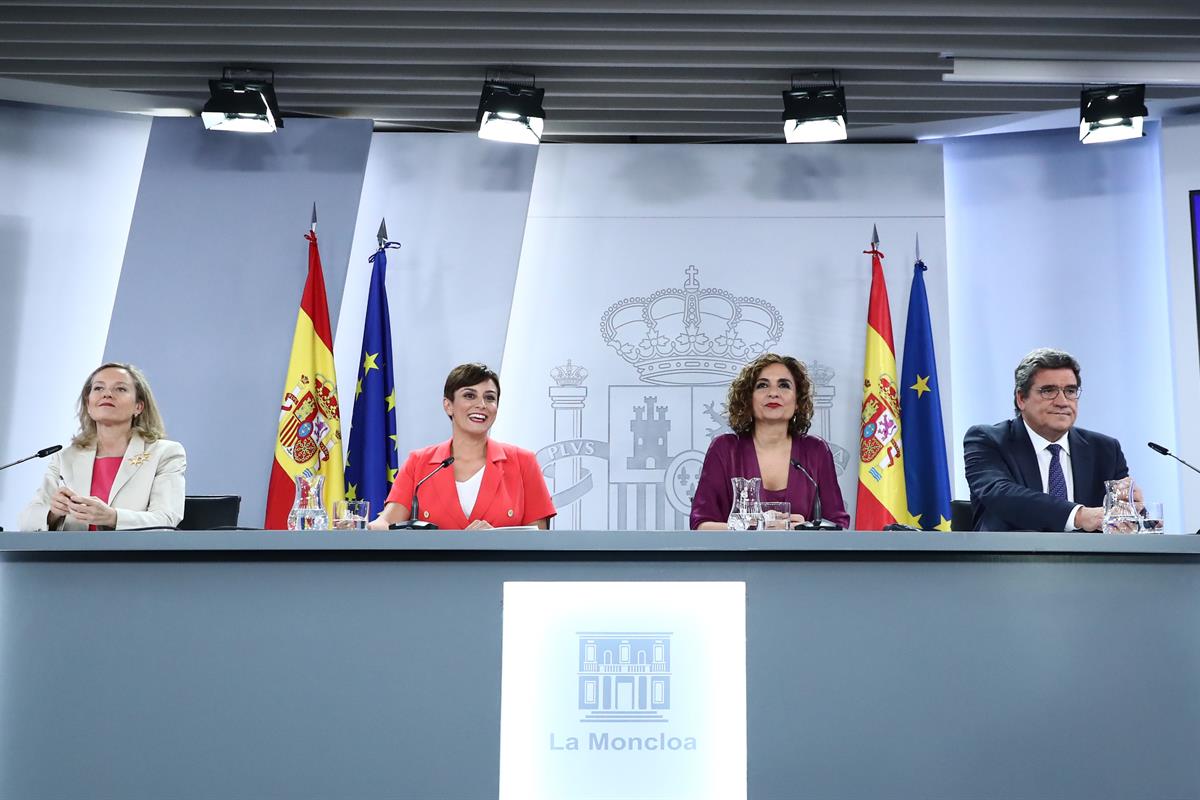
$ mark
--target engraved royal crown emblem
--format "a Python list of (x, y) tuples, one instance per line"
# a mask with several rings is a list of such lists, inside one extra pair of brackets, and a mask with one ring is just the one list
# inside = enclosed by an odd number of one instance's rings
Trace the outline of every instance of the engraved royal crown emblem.
[(814, 360), (808, 366), (810, 377), (814, 385), (819, 386), (830, 386), (835, 376), (835, 370), (831, 367)]
[(576, 387), (581, 386), (588, 376), (588, 371), (580, 365), (573, 364), (572, 360), (568, 359), (566, 364), (554, 368), (550, 371), (550, 375), (558, 387)]
[(696, 266), (688, 266), (683, 287), (659, 290), (648, 296), (627, 298), (611, 305), (601, 317), (602, 340), (638, 370), (639, 378), (645, 383), (665, 385), (710, 385), (730, 382), (745, 363), (768, 351), (779, 342), (783, 331), (783, 318), (775, 307), (761, 298), (738, 296), (722, 289), (701, 289)]

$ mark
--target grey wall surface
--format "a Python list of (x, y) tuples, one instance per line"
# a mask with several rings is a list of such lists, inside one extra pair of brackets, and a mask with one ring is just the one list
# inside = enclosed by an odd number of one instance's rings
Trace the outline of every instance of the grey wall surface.
[[(1177, 410), (1172, 375), (1173, 335), (1164, 249), (1163, 204), (1158, 126), (1151, 126), (1145, 138), (1084, 147), (1073, 130), (960, 138), (944, 143), (951, 318), (954, 444), (959, 453), (965, 432), (972, 424), (990, 424), (1013, 416), (1013, 370), (1022, 356), (1036, 347), (1047, 346), (1069, 350), (1080, 362), (1084, 393), (1079, 404), (1078, 424), (1119, 438), (1132, 475), (1146, 493), (1163, 502), (1169, 530), (1195, 530), (1196, 524), (1183, 525), (1188, 493), (1180, 493), (1180, 466), (1145, 447), (1147, 439), (1176, 447), (1176, 418), (1193, 414), (1194, 394)], [(1156, 383), (1154, 391), (1125, 391), (1131, 364)], [(959, 470), (955, 497), (969, 497), (964, 474)], [(1185, 190), (1174, 199), (1186, 212), (1188, 200)], [(1194, 324), (1181, 339), (1195, 341)], [(1186, 374), (1197, 372), (1194, 360)]]
[(0, 797), (241, 798), (495, 798), (498, 788), (502, 590), (504, 580), (743, 580), (747, 582), (748, 788), (752, 800), (812, 798), (1179, 798), (1200, 796), (1200, 766), (1192, 752), (1200, 736), (1200, 643), (1194, 611), (1200, 601), (1200, 566), (1194, 554), (1158, 557), (971, 553), (354, 553), (5, 554), (0, 563)]
[(390, 309), (396, 395), (397, 445), (401, 463), (409, 451), (448, 438), (450, 429), (441, 402), (445, 377), (452, 367), (467, 361), (482, 361), (501, 371), (505, 337), (533, 176), (540, 149), (482, 140), (475, 134), (380, 133), (373, 135), (335, 346), (341, 399), (346, 415), (344, 433), (347, 437), (361, 351), (368, 288), (380, 219), (387, 218), (389, 239), (402, 243), (402, 249), (389, 251), (386, 281)]
[(269, 136), (210, 134), (194, 119), (157, 118), (153, 123), (105, 352), (107, 359), (132, 362), (146, 370), (164, 414), (169, 436), (184, 443), (188, 457), (187, 490), (189, 494), (234, 493), (242, 495), (241, 522), (250, 526), (262, 524), (279, 410), (307, 264), (307, 233), (313, 202), (317, 203), (319, 239), (331, 317), (336, 324), (371, 136), (370, 120), (288, 120), (285, 128)]
[[(0, 395), (0, 464), (54, 444), (65, 444), (78, 427), (74, 407), (83, 380), (102, 357), (151, 123), (144, 117), (0, 103), (0, 352), (0, 371), (9, 383)], [(0, 473), (0, 526), (13, 527), (41, 480), (46, 462), (30, 462)]]

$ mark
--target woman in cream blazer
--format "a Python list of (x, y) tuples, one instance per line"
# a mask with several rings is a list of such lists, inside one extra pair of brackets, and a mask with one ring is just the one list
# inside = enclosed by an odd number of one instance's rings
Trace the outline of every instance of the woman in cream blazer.
[(186, 459), (182, 445), (164, 438), (162, 420), (145, 376), (133, 365), (110, 363), (97, 368), (86, 380), (79, 401), (80, 431), (69, 446), (52, 456), (40, 487), (20, 517), (21, 530), (45, 530), (129, 529), (150, 527), (173, 528), (183, 517)]

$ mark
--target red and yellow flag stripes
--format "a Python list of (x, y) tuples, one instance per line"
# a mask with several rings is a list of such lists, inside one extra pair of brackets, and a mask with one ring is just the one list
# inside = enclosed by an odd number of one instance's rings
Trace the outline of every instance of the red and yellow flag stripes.
[(324, 476), (323, 497), (327, 513), (333, 514), (333, 503), (344, 498), (344, 476), (341, 426), (328, 306), (315, 229), (305, 235), (309, 242), (308, 272), (296, 323), (290, 361), (281, 404), (274, 459), (269, 485), (264, 528), (277, 530), (286, 529), (289, 514), (296, 496), (295, 476)]
[(859, 477), (855, 528), (859, 530), (882, 530), (884, 526), (895, 522), (908, 523), (910, 519), (907, 508), (900, 423), (900, 413), (896, 363), (889, 303), (882, 265), (883, 254), (872, 244), (872, 249), (864, 252), (872, 256), (872, 278), (867, 320), (862, 411), (861, 416)]

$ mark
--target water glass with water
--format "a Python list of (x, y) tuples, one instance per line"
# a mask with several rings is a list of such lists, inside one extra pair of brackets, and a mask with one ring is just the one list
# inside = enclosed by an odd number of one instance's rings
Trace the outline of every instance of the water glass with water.
[(784, 501), (770, 501), (761, 503), (764, 530), (789, 530), (791, 526), (791, 503)]
[(366, 530), (369, 517), (370, 504), (368, 500), (356, 499), (348, 499), (334, 502), (335, 513), (332, 527), (336, 530)]
[(1163, 533), (1163, 504), (1157, 500), (1152, 502), (1145, 502), (1143, 507), (1141, 525), (1143, 532), (1150, 533)]

